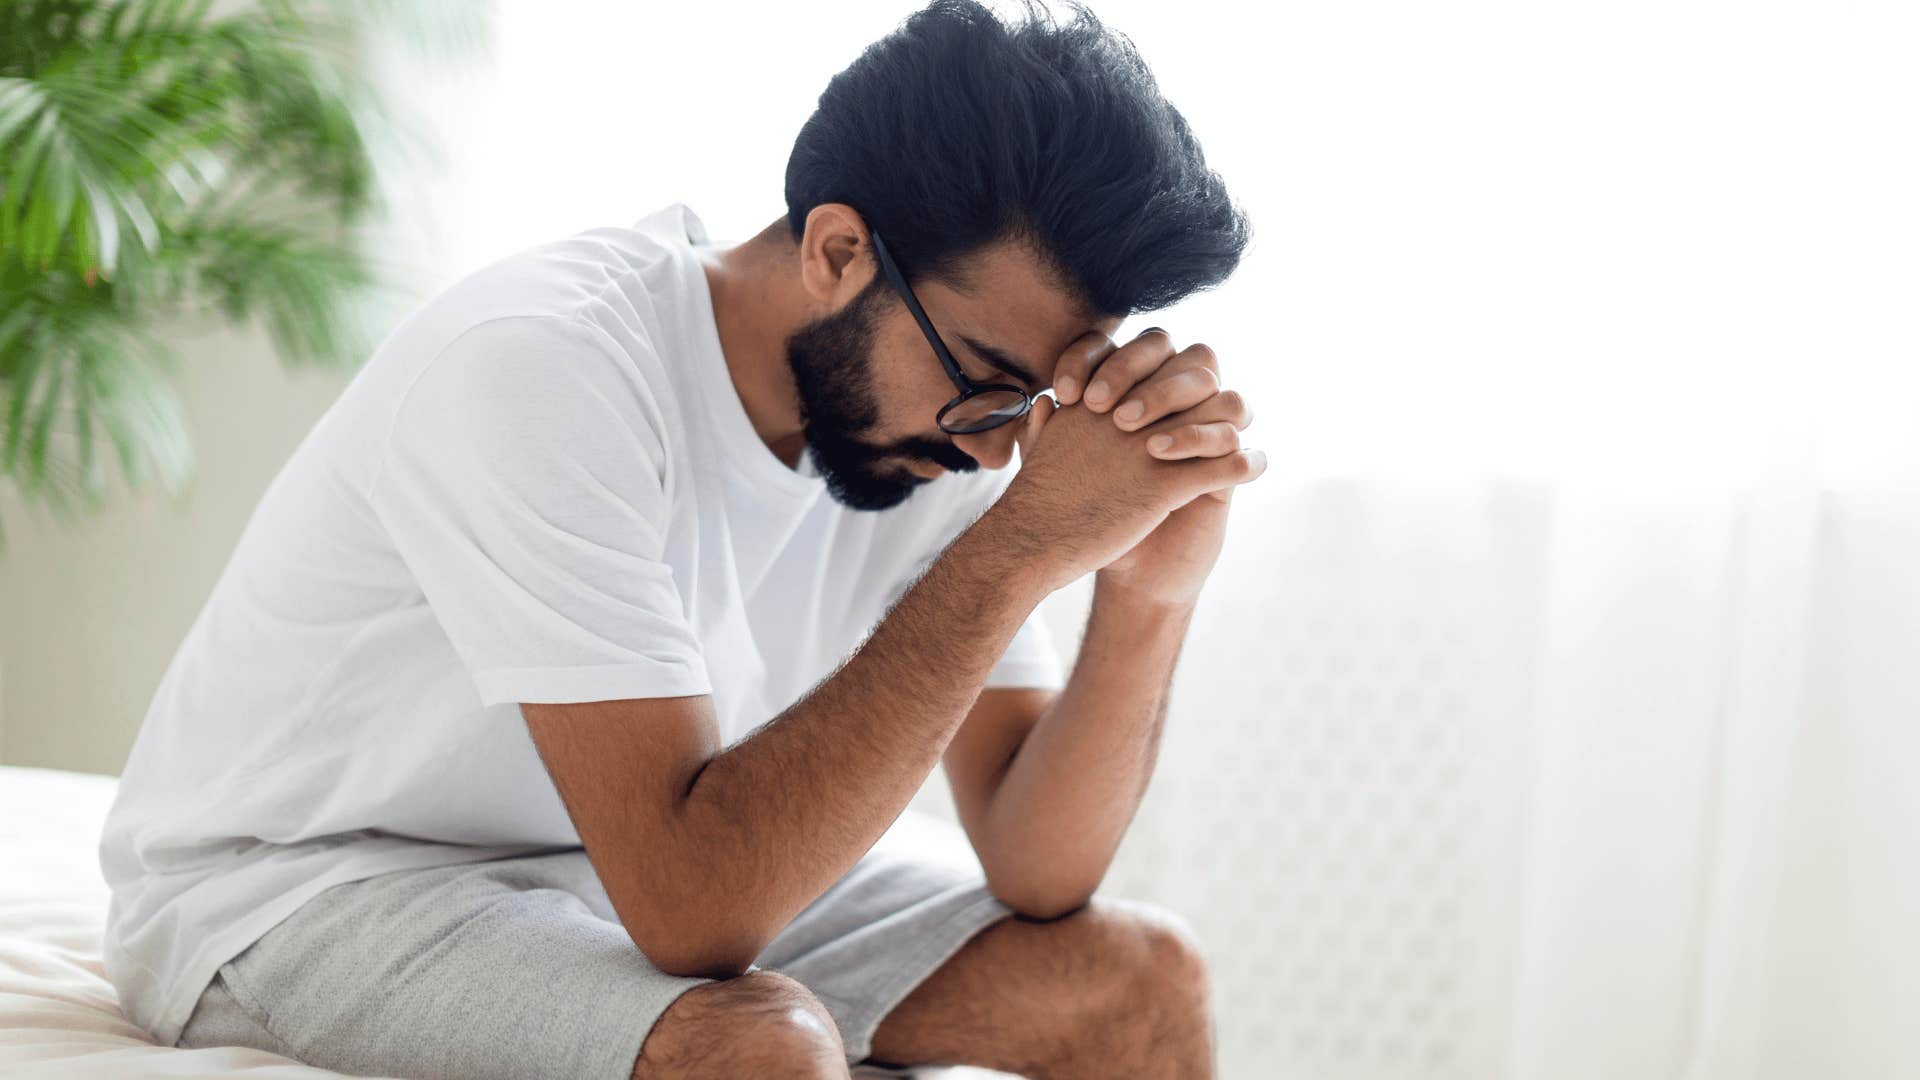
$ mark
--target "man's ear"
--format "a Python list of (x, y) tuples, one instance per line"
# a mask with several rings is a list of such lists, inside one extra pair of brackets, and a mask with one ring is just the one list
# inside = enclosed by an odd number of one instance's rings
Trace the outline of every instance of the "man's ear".
[[(862, 219), (851, 207), (838, 203), (822, 203), (809, 212), (801, 240), (799, 254), (803, 286), (811, 297), (829, 309), (836, 307), (835, 298), (855, 296), (881, 271), (872, 257), (863, 258), (863, 250), (871, 252), (869, 234)], [(864, 261), (870, 266), (857, 265)]]

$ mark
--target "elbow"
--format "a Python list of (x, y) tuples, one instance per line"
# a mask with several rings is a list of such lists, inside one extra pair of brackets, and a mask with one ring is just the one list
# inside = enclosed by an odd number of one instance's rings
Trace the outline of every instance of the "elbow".
[(642, 952), (652, 965), (664, 973), (672, 976), (725, 980), (738, 977), (746, 973), (753, 961), (737, 952), (686, 950), (661, 951), (642, 948)]
[(643, 944), (636, 939), (636, 945), (651, 964), (666, 974), (677, 976), (726, 980), (745, 974), (765, 946), (757, 937), (735, 933), (705, 937), (678, 934), (672, 942), (651, 941)]
[(1095, 889), (1053, 889), (1035, 888), (1025, 885), (1008, 885), (990, 881), (989, 886), (995, 897), (1023, 918), (1036, 921), (1050, 921), (1070, 915), (1089, 905), (1094, 894)]
[(1028, 920), (1046, 922), (1066, 917), (1075, 913), (1086, 907), (1091, 901), (1092, 894), (1088, 893), (1062, 902), (1042, 903), (1030, 903), (1017, 906), (1010, 904), (1018, 915)]
[(1049, 921), (1067, 916), (1087, 906), (1091, 901), (1104, 874), (1104, 867), (1099, 874), (1075, 872), (1060, 859), (1043, 861), (997, 846), (977, 847), (988, 886), (994, 897), (1024, 918), (1039, 921)]
[(669, 975), (724, 980), (744, 975), (775, 933), (764, 929), (759, 918), (707, 901), (680, 903), (670, 909), (650, 911), (646, 917), (622, 920), (636, 947), (654, 967)]

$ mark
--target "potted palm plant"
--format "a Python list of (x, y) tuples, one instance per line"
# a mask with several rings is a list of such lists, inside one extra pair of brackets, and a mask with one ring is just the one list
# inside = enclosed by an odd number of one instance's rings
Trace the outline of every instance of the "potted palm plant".
[(354, 241), (353, 229), (382, 209), (377, 169), (432, 149), (410, 117), (385, 105), (355, 73), (358, 46), (371, 28), (392, 32), (426, 53), (471, 54), (483, 47), (486, 9), (474, 3), (264, 0), (213, 10), (212, 0), (0, 0), (0, 483), (67, 518), (101, 505), (110, 458), (135, 490), (156, 476), (175, 493), (193, 473), (191, 445), (168, 373), (179, 363), (155, 324), (200, 318), (236, 324), (259, 319), (283, 364), (353, 365), (364, 359), (391, 275)]

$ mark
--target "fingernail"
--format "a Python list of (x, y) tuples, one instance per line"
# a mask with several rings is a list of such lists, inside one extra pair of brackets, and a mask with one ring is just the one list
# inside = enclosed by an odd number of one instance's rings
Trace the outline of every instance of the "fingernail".
[(1250, 460), (1257, 471), (1264, 470), (1267, 460), (1266, 454), (1262, 450), (1256, 449), (1248, 451)]
[(1103, 381), (1095, 381), (1088, 389), (1085, 396), (1086, 401), (1093, 404), (1099, 404), (1106, 400), (1110, 392), (1108, 385)]
[(1063, 403), (1069, 403), (1078, 386), (1076, 379), (1070, 376), (1064, 376), (1055, 381), (1055, 389), (1056, 397)]
[(1138, 402), (1133, 402), (1119, 409), (1115, 414), (1116, 418), (1121, 421), (1130, 423), (1141, 417), (1144, 412), (1144, 406)]
[(1170, 435), (1160, 434), (1152, 437), (1149, 441), (1149, 447), (1154, 450), (1164, 451), (1170, 447), (1173, 441)]

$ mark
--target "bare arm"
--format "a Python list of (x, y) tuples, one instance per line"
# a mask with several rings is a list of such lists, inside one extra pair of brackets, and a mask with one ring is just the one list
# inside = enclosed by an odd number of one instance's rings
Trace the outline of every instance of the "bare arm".
[[(1232, 487), (1223, 487), (1176, 510), (1129, 552), (1098, 571), (1092, 609), (1075, 669), (1062, 691), (988, 690), (948, 749), (945, 760), (957, 807), (997, 896), (1023, 913), (1049, 918), (1085, 905), (1104, 876), (1146, 789), (1158, 753), (1172, 674), (1199, 592), (1220, 550)], [(1153, 452), (1168, 460), (1220, 457), (1239, 452), (1238, 432), (1251, 422), (1251, 412), (1237, 393), (1220, 389), (1217, 359), (1205, 344), (1174, 351), (1170, 335), (1156, 328), (1145, 331), (1124, 349), (1109, 352), (1110, 342), (1064, 353), (1055, 376), (1083, 386), (1095, 370), (1110, 389), (1095, 410), (1113, 408), (1116, 426), (1169, 440)]]
[(1065, 688), (1057, 694), (988, 691), (999, 698), (994, 705), (984, 701), (947, 749), (946, 764), (956, 806), (996, 896), (1022, 913), (1039, 918), (1057, 917), (1086, 904), (1102, 880), (1147, 788), (1158, 750), (1170, 679), (1193, 607), (1163, 604), (1102, 583), (1097, 589), (1079, 656)]
[(1104, 419), (1074, 408), (1037, 430), (1029, 459), (1006, 493), (931, 565), (840, 670), (778, 716), (722, 753), (708, 697), (522, 706), (530, 731), (622, 923), (651, 962), (672, 973), (725, 977), (743, 972), (773, 936), (851, 867), (898, 817), (950, 743), (1018, 627), (1047, 592), (1107, 564), (1194, 496), (1258, 476), (1259, 464), (1242, 456), (1189, 462), (1157, 462)]
[[(977, 527), (962, 534), (897, 603), (865, 643), (834, 675), (734, 746), (719, 754), (708, 699), (664, 699), (659, 706), (708, 711), (702, 728), (659, 717), (658, 726), (687, 733), (668, 754), (661, 745), (623, 738), (626, 725), (657, 723), (639, 713), (655, 702), (619, 701), (580, 706), (522, 704), (531, 731), (621, 920), (652, 962), (669, 972), (721, 977), (743, 973), (767, 941), (852, 866), (895, 821), (934, 767), (1012, 636), (1049, 587), (994, 543), (991, 529)], [(634, 778), (656, 775), (663, 756), (681, 763), (655, 792), (635, 791)]]

